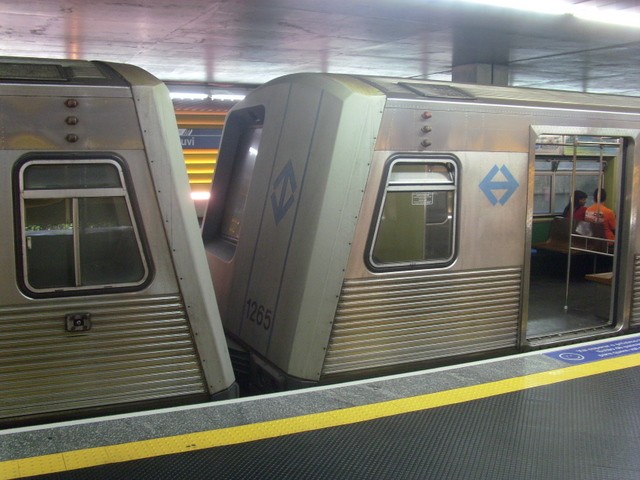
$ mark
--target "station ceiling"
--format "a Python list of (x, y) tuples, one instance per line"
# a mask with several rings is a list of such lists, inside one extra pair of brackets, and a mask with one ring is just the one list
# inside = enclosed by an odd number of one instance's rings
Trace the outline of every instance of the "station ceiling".
[[(52, 0), (0, 0), (0, 55), (90, 59), (129, 63), (142, 67), (166, 82), (193, 85), (205, 84), (222, 88), (238, 84), (252, 86), (289, 73), (308, 71), (378, 75), (419, 79), (452, 80), (467, 65), (494, 66), (508, 72), (508, 85), (640, 96), (640, 27), (611, 26), (566, 15), (531, 14), (500, 7), (482, 6), (451, 0)], [(573, 0), (568, 3), (619, 10), (622, 16), (640, 16), (640, 1)]]

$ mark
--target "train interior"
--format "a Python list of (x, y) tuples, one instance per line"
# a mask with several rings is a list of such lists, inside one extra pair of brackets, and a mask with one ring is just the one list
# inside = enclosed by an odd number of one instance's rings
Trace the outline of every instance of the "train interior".
[(563, 212), (575, 210), (580, 202), (572, 192), (583, 192), (587, 195), (585, 207), (594, 204), (594, 192), (601, 187), (607, 194), (606, 200), (602, 202), (619, 216), (621, 201), (620, 171), (622, 167), (624, 138), (615, 137), (555, 135), (543, 135), (536, 146), (532, 233), (527, 321), (527, 339), (531, 342), (542, 341), (567, 335), (595, 332), (614, 326), (614, 301), (617, 241), (604, 239), (603, 224), (586, 222)]

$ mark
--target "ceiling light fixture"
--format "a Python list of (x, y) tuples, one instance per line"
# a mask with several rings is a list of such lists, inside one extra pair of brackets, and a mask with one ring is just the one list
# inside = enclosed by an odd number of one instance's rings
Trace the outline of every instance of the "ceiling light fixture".
[(170, 99), (197, 100), (201, 100), (208, 99), (209, 95), (202, 93), (173, 92), (170, 92)]
[(210, 197), (210, 192), (205, 192), (199, 191), (201, 192), (195, 191), (197, 192), (191, 192), (191, 196), (192, 200), (208, 200)]
[(211, 100), (232, 101), (239, 101), (245, 98), (245, 95), (237, 94), (211, 94), (210, 96)]
[(203, 100), (208, 99), (222, 101), (239, 101), (245, 98), (245, 95), (239, 94), (218, 94), (214, 93), (212, 94), (200, 93), (178, 92), (170, 91), (170, 97), (173, 101), (174, 99), (187, 100)]
[(470, 3), (482, 5), (506, 8), (535, 13), (555, 15), (569, 15), (584, 20), (615, 25), (640, 28), (640, 14), (626, 10), (618, 10), (585, 6), (581, 4), (576, 4), (558, 0), (539, 0), (535, 1), (527, 0), (460, 0), (466, 3)]
[(577, 5), (573, 5), (571, 14), (577, 18), (590, 21), (637, 28), (640, 28), (640, 14), (627, 10), (622, 10), (604, 9)]
[(462, 0), (463, 2), (513, 9), (531, 12), (540, 13), (560, 15), (567, 14), (571, 5), (564, 1), (552, 0), (538, 0), (534, 1), (528, 0)]

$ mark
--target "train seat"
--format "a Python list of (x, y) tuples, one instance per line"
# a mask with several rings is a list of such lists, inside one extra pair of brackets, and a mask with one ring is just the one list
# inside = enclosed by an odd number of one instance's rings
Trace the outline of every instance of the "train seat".
[(549, 250), (561, 253), (568, 254), (569, 252), (570, 228), (570, 220), (563, 217), (554, 217), (551, 223), (548, 238), (543, 242), (539, 242), (532, 245), (534, 249), (540, 249)]
[[(571, 240), (571, 246), (580, 250), (572, 250), (572, 254), (589, 254), (589, 252), (607, 252), (608, 244), (605, 238), (603, 225), (599, 223), (595, 223), (584, 221), (579, 221), (575, 223)], [(536, 249), (544, 249), (566, 254), (570, 253), (569, 252), (570, 230), (571, 226), (569, 219), (562, 217), (555, 217), (551, 222), (548, 239), (543, 242), (536, 243), (531, 246)]]

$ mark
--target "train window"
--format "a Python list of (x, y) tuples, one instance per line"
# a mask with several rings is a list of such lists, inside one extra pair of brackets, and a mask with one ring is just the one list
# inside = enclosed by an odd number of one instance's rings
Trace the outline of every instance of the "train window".
[(600, 165), (598, 161), (577, 161), (575, 180), (572, 180), (573, 166), (572, 161), (558, 160), (537, 160), (534, 193), (534, 215), (560, 215), (570, 199), (572, 188), (572, 182), (575, 181), (575, 189), (590, 193), (594, 191), (599, 185), (599, 178)]
[(420, 268), (445, 265), (451, 262), (454, 257), (457, 190), (457, 164), (452, 160), (443, 159), (424, 161), (408, 159), (395, 159), (390, 165), (386, 179), (384, 192), (378, 214), (370, 250), (369, 262), (373, 268)]
[(585, 135), (581, 136), (567, 135), (541, 135), (535, 147), (536, 156), (535, 165), (534, 215), (541, 216), (560, 215), (570, 200), (572, 190), (581, 190), (589, 194), (600, 186), (602, 176), (606, 170), (609, 163), (619, 156), (622, 143), (620, 138)]
[(241, 224), (254, 166), (262, 133), (262, 127), (256, 127), (245, 130), (242, 135), (238, 147), (238, 154), (234, 163), (228, 189), (228, 194), (223, 213), (221, 227), (221, 233), (226, 239), (230, 240), (234, 243), (238, 241)]
[(35, 293), (57, 293), (108, 287), (129, 287), (142, 285), (149, 274), (121, 167), (116, 161), (106, 159), (81, 161), (73, 160), (34, 160), (24, 163), (19, 172), (21, 223), (22, 277), (28, 290)]

